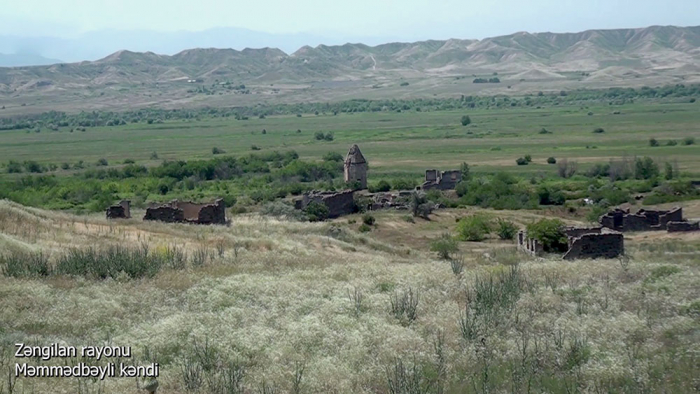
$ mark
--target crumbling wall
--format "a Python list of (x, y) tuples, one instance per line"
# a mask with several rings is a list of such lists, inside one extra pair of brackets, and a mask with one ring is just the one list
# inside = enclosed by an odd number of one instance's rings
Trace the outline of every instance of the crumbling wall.
[(600, 217), (599, 221), (602, 226), (617, 231), (646, 231), (661, 230), (665, 229), (668, 222), (675, 221), (679, 222), (683, 221), (682, 208), (677, 207), (669, 211), (649, 210), (640, 209), (637, 213), (632, 214), (627, 210), (622, 210), (618, 209), (611, 211)]
[(536, 239), (528, 237), (526, 231), (522, 230), (518, 232), (517, 237), (518, 249), (524, 252), (534, 256), (539, 256), (544, 253), (544, 249), (542, 244)]
[(681, 232), (700, 231), (700, 222), (676, 221), (671, 221), (667, 223), (667, 232)]
[(624, 238), (622, 234), (617, 232), (607, 232), (598, 234), (593, 233), (584, 234), (579, 237), (572, 237), (569, 241), (570, 248), (562, 258), (566, 260), (571, 260), (585, 258), (614, 258), (624, 254)]
[(199, 224), (226, 224), (225, 211), (225, 205), (222, 199), (217, 199), (214, 203), (206, 204), (198, 204), (190, 202), (181, 202), (175, 199), (169, 203), (150, 207), (147, 209), (143, 220), (152, 220), (165, 222), (169, 223), (184, 222)]
[(574, 238), (579, 237), (585, 234), (600, 234), (602, 231), (602, 227), (568, 227), (564, 229), (565, 235), (570, 238)]
[(123, 219), (130, 218), (130, 200), (122, 200), (117, 204), (111, 206), (106, 209), (106, 219), (116, 219), (121, 218)]
[(295, 208), (300, 209), (305, 209), (311, 202), (315, 202), (323, 204), (329, 209), (329, 218), (333, 218), (353, 213), (355, 209), (354, 197), (354, 193), (351, 189), (339, 192), (312, 192), (304, 194), (301, 200), (297, 200), (295, 203)]
[(449, 170), (440, 172), (436, 170), (426, 170), (425, 177), (425, 182), (418, 188), (422, 190), (430, 190), (434, 189), (441, 190), (452, 190), (456, 188), (456, 186), (462, 179), (461, 171), (457, 170)]

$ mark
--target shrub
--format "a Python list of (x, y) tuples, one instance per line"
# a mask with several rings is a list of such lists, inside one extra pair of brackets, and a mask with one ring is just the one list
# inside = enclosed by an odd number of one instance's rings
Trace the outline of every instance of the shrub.
[(99, 166), (106, 166), (108, 165), (108, 161), (104, 158), (101, 158), (97, 161), (96, 165)]
[(65, 162), (61, 164), (61, 168), (64, 170), (69, 170), (70, 168), (70, 164)]
[(696, 98), (692, 98), (688, 101), (691, 103), (695, 103), (696, 102)]
[(135, 161), (132, 159), (128, 159), (128, 158), (123, 161), (123, 164), (135, 164)]
[(556, 164), (557, 162), (556, 158), (552, 157), (550, 157), (547, 159), (547, 163), (550, 164)]
[(440, 258), (445, 260), (450, 259), (450, 254), (458, 251), (458, 246), (456, 240), (448, 234), (444, 233), (438, 238), (432, 241), (430, 246), (430, 250), (437, 253)]
[(339, 153), (335, 152), (328, 152), (323, 156), (323, 160), (329, 162), (342, 162), (344, 161), (344, 157)]
[(469, 116), (467, 115), (463, 115), (461, 119), (461, 123), (463, 126), (467, 126), (467, 125), (471, 124), (471, 120)]
[(154, 151), (153, 151), (150, 156), (150, 159), (153, 160), (157, 160), (158, 158), (158, 154)]
[(417, 317), (417, 308), (419, 301), (418, 293), (416, 293), (410, 288), (399, 295), (395, 293), (391, 296), (390, 300), (391, 312), (403, 325), (410, 325)]
[(308, 204), (304, 211), (305, 211), (310, 221), (314, 222), (317, 221), (323, 221), (327, 219), (329, 214), (329, 209), (325, 206), (327, 205), (313, 201)]
[(488, 218), (482, 215), (475, 215), (463, 218), (458, 222), (456, 230), (460, 239), (464, 241), (468, 241), (475, 242), (484, 240), (491, 231), (491, 226)]
[(359, 230), (359, 231), (363, 233), (371, 231), (372, 227), (364, 223), (360, 225)]
[(266, 129), (263, 129), (262, 132), (263, 135), (266, 135), (267, 133)]
[(531, 155), (527, 154), (529, 155), (525, 155), (524, 158), (529, 164), (532, 160), (532, 159)]
[(604, 129), (599, 127), (599, 128), (594, 129), (593, 132), (594, 133), (601, 134), (599, 133), (604, 133), (605, 131)]
[(659, 142), (654, 138), (650, 138), (652, 139), (649, 139), (649, 146), (653, 147), (657, 147), (659, 146)]
[(692, 137), (687, 137), (683, 140), (682, 144), (687, 146), (695, 144), (695, 139)]
[(539, 132), (539, 134), (553, 134), (545, 128), (542, 128)]
[(274, 201), (264, 204), (260, 211), (260, 214), (279, 218), (283, 218), (300, 221), (307, 219), (306, 215), (301, 211), (296, 209), (292, 206), (283, 202), (279, 201)]
[(332, 141), (334, 140), (334, 136), (332, 132), (328, 132), (324, 137), (325, 140), (328, 141)]
[(262, 149), (256, 145), (252, 145), (251, 148), (251, 150), (256, 151), (258, 151)]
[(529, 161), (526, 159), (522, 157), (521, 157), (517, 159), (516, 160), (516, 164), (520, 166), (527, 165), (529, 164)]
[(21, 173), (22, 171), (22, 167), (20, 163), (15, 161), (12, 161), (12, 160), (8, 163), (7, 168), (7, 172), (10, 173)]
[(675, 140), (670, 140), (668, 141), (667, 141), (666, 145), (669, 146), (675, 146), (679, 143)]
[(513, 222), (503, 219), (499, 218), (497, 222), (496, 233), (500, 239), (505, 240), (512, 240), (515, 236), (517, 232), (517, 228)]
[(325, 136), (323, 132), (319, 131), (317, 131), (314, 135), (315, 139), (318, 140), (324, 140)]
[(378, 192), (387, 192), (391, 190), (391, 185), (385, 180), (380, 180), (377, 184), (369, 187), (369, 191), (373, 193)]
[(560, 190), (546, 186), (540, 186), (537, 191), (538, 196), (540, 205), (562, 205), (565, 203), (566, 199), (564, 195)]
[(368, 214), (364, 214), (362, 217), (362, 219), (363, 223), (370, 226), (375, 224), (375, 219), (372, 215)]
[(558, 175), (563, 178), (571, 178), (577, 171), (577, 162), (573, 161), (570, 162), (566, 159), (562, 159), (564, 160), (559, 161), (557, 171)]
[(558, 219), (542, 219), (527, 226), (527, 233), (528, 237), (539, 240), (546, 252), (565, 252), (568, 248), (568, 244), (567, 239), (563, 231), (564, 227), (564, 223)]
[(213, 147), (212, 150), (212, 154), (217, 155), (217, 154), (221, 154), (225, 153), (225, 151), (217, 147)]

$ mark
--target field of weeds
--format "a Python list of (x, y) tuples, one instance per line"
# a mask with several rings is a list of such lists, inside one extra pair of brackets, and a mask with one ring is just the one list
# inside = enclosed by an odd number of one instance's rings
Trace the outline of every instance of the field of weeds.
[[(159, 391), (163, 393), (535, 393), (631, 393), (648, 392), (687, 393), (700, 391), (700, 238), (692, 233), (673, 238), (630, 236), (626, 241), (628, 255), (622, 259), (566, 262), (554, 256), (544, 259), (515, 254), (505, 241), (480, 243), (478, 248), (460, 247), (463, 256), (452, 261), (438, 260), (422, 242), (402, 244), (380, 230), (362, 234), (346, 220), (327, 223), (301, 223), (249, 215), (235, 216), (229, 226), (203, 227), (142, 222), (135, 219), (109, 222), (99, 217), (49, 212), (0, 200), (0, 369), (0, 393), (139, 393), (135, 379), (14, 378), (14, 343), (131, 346), (129, 364), (160, 363)], [(382, 230), (402, 221), (400, 215), (378, 216), (376, 226)], [(23, 360), (34, 365), (70, 364), (79, 360), (33, 360)], [(417, 221), (417, 229), (437, 224)]]

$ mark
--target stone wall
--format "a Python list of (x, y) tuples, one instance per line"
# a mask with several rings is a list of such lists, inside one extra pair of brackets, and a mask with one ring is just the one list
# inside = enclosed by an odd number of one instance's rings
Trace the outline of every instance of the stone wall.
[(295, 208), (300, 209), (304, 209), (312, 202), (316, 202), (324, 204), (329, 209), (329, 218), (334, 218), (345, 215), (352, 214), (355, 210), (354, 193), (351, 189), (339, 192), (312, 192), (304, 194), (301, 199), (295, 202)]
[(667, 232), (683, 232), (696, 231), (700, 231), (700, 222), (676, 221), (672, 221), (667, 223)]
[[(624, 254), (624, 239), (621, 233), (598, 227), (592, 228), (588, 228), (566, 227), (563, 232), (567, 235), (569, 248), (562, 258), (568, 260), (588, 258), (613, 258), (618, 256)], [(518, 232), (516, 240), (518, 249), (533, 256), (541, 256), (544, 252), (543, 248), (539, 241), (528, 237), (526, 231), (522, 230)]]
[(589, 258), (593, 259), (598, 258), (614, 258), (624, 254), (624, 237), (620, 232), (607, 231), (602, 233), (592, 233), (584, 234), (578, 237), (571, 237), (569, 240), (569, 249), (563, 257), (566, 260)]
[(457, 170), (449, 170), (440, 172), (436, 170), (426, 170), (425, 177), (425, 182), (418, 188), (422, 190), (430, 190), (434, 189), (441, 190), (453, 190), (456, 186), (462, 180), (461, 171)]
[(122, 200), (117, 204), (111, 206), (106, 209), (106, 219), (116, 219), (120, 218), (123, 219), (130, 218), (130, 200)]
[(160, 205), (152, 206), (147, 209), (143, 220), (151, 220), (172, 223), (185, 222), (199, 224), (226, 224), (225, 209), (225, 205), (222, 199), (217, 199), (215, 202), (207, 204), (198, 204), (190, 202), (181, 202), (175, 199), (169, 203)]
[(649, 210), (640, 209), (637, 213), (632, 214), (627, 210), (622, 210), (618, 209), (611, 211), (600, 217), (599, 221), (602, 226), (617, 231), (648, 231), (661, 230), (665, 229), (668, 222), (674, 221), (678, 222), (683, 221), (682, 208), (677, 207), (669, 211)]

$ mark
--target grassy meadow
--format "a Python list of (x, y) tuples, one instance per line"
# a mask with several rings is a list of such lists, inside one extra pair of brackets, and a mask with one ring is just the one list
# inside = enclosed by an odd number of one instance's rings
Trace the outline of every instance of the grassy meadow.
[[(11, 253), (43, 252), (51, 262), (70, 249), (114, 245), (150, 249), (154, 255), (175, 248), (184, 255), (182, 266), (164, 267), (148, 277), (131, 278), (125, 274), (106, 279), (66, 275), (0, 276), (0, 334), (3, 342), (1, 392), (9, 392), (96, 393), (137, 393), (135, 379), (11, 379), (8, 370), (14, 366), (10, 343), (45, 344), (55, 342), (76, 346), (106, 344), (132, 347), (134, 364), (161, 363), (160, 392), (175, 393), (205, 392), (248, 393), (290, 392), (307, 393), (661, 392), (690, 393), (698, 389), (697, 371), (698, 359), (700, 237), (693, 233), (669, 237), (664, 233), (634, 234), (626, 238), (628, 254), (624, 259), (564, 262), (556, 257), (534, 258), (515, 253), (512, 243), (491, 237), (482, 242), (460, 243), (461, 260), (443, 261), (428, 251), (425, 240), (454, 227), (454, 217), (479, 212), (523, 222), (546, 216), (546, 212), (459, 210), (440, 211), (429, 221), (408, 222), (400, 212), (379, 212), (371, 233), (358, 233), (355, 215), (328, 223), (301, 223), (249, 214), (234, 217), (230, 226), (203, 227), (147, 223), (135, 219), (110, 223), (98, 215), (77, 216), (28, 208), (6, 201), (0, 203), (0, 248)], [(56, 363), (31, 360), (35, 365)], [(399, 233), (410, 237), (397, 242)]]
[[(179, 160), (211, 158), (214, 146), (231, 155), (249, 154), (253, 145), (264, 151), (277, 150), (295, 150), (303, 160), (318, 160), (329, 151), (345, 154), (351, 144), (358, 143), (369, 162), (371, 176), (379, 177), (388, 174), (412, 174), (420, 177), (426, 168), (457, 168), (461, 162), (469, 162), (475, 171), (503, 170), (526, 173), (540, 172), (553, 173), (555, 168), (545, 162), (548, 157), (578, 161), (583, 166), (621, 156), (646, 156), (677, 160), (680, 170), (694, 172), (700, 167), (700, 144), (684, 147), (681, 142), (687, 136), (700, 141), (700, 112), (696, 103), (660, 102), (644, 102), (639, 104), (576, 106), (568, 105), (543, 108), (509, 108), (422, 112), (412, 111), (344, 114), (305, 114), (301, 116), (269, 116), (263, 119), (235, 120), (231, 118), (205, 118), (201, 120), (180, 120), (154, 124), (139, 123), (113, 127), (93, 127), (84, 132), (61, 128), (57, 131), (43, 130), (39, 133), (22, 130), (0, 132), (0, 155), (4, 162), (32, 160), (59, 165), (65, 162), (72, 164), (81, 159), (90, 165), (103, 157), (115, 165), (128, 158), (149, 165), (164, 159)], [(517, 167), (514, 160), (529, 153), (534, 160), (528, 167)], [(315, 132), (333, 133), (333, 141), (315, 140)], [(470, 115), (472, 123), (465, 127), (460, 124), (460, 117)], [(650, 138), (658, 139), (660, 146), (650, 147)], [(677, 145), (667, 147), (668, 140), (675, 140)], [(592, 133), (597, 128), (605, 129), (603, 134)], [(157, 153), (158, 161), (150, 160), (153, 152)], [(552, 134), (539, 134), (543, 127)]]

